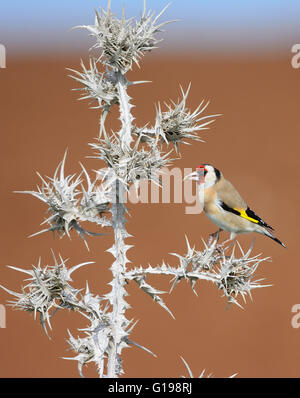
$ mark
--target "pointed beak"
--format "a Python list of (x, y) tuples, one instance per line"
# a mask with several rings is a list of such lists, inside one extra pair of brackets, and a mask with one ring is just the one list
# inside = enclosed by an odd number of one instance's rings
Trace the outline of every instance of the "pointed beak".
[(184, 177), (184, 180), (193, 180), (197, 181), (199, 180), (199, 176), (197, 171), (195, 171), (191, 173)]
[(197, 169), (197, 170), (191, 173), (184, 178), (184, 180), (193, 180), (197, 181), (198, 184), (203, 184), (205, 180), (204, 173), (203, 169)]

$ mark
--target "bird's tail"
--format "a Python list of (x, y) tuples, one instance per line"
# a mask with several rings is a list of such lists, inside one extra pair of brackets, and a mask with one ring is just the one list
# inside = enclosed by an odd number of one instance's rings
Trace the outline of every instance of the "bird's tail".
[(276, 242), (280, 244), (282, 246), (286, 248), (287, 246), (272, 234), (268, 231), (269, 230), (264, 229), (264, 234), (272, 239)]

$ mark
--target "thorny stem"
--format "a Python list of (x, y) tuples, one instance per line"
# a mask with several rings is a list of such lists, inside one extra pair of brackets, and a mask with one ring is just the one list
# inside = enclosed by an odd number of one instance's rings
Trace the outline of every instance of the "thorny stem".
[(120, 115), (120, 119), (122, 123), (122, 127), (120, 131), (121, 144), (124, 149), (129, 147), (132, 140), (132, 136), (131, 134), (133, 117), (131, 111), (132, 106), (130, 103), (130, 98), (127, 93), (127, 81), (125, 76), (118, 72), (117, 77), (118, 81), (117, 86), (119, 102)]
[[(126, 269), (126, 265), (129, 261), (126, 256), (126, 252), (131, 247), (125, 244), (124, 239), (130, 236), (125, 229), (125, 205), (123, 200), (125, 193), (125, 188), (117, 179), (115, 187), (115, 203), (113, 203), (111, 208), (112, 216), (112, 226), (114, 230), (114, 244), (111, 251), (115, 258), (115, 260), (111, 267), (112, 275), (113, 273), (112, 290), (110, 294), (112, 307), (112, 326), (110, 348), (110, 354), (108, 360), (108, 366), (107, 373), (108, 377), (117, 377), (122, 371), (122, 367), (120, 363), (121, 351), (124, 346), (124, 338), (126, 335), (126, 329), (129, 323), (125, 316), (125, 312), (128, 305), (124, 298), (127, 295), (125, 287), (126, 282), (125, 277)], [(132, 141), (131, 130), (131, 126), (133, 118), (130, 111), (132, 107), (130, 103), (130, 98), (127, 94), (126, 90), (127, 86), (127, 80), (119, 71), (116, 75), (118, 80), (117, 87), (119, 95), (119, 100), (120, 118), (122, 125), (119, 135), (122, 146), (124, 150), (129, 147)]]
[(124, 225), (126, 221), (124, 216), (125, 210), (125, 206), (121, 199), (123, 194), (122, 189), (124, 189), (117, 180), (116, 185), (116, 199), (111, 208), (112, 216), (112, 223), (114, 231), (114, 244), (112, 248), (111, 253), (115, 256), (115, 260), (111, 267), (112, 275), (113, 273), (112, 289), (110, 294), (112, 307), (113, 305), (111, 318), (112, 322), (110, 353), (108, 360), (108, 377), (117, 377), (121, 369), (119, 365), (121, 351), (123, 347), (122, 340), (126, 333), (125, 329), (128, 324), (128, 322), (125, 316), (125, 312), (128, 305), (124, 299), (127, 294), (125, 288), (126, 280), (125, 282), (126, 263), (130, 261), (126, 258), (126, 253), (130, 246), (125, 245), (124, 239), (129, 236)]

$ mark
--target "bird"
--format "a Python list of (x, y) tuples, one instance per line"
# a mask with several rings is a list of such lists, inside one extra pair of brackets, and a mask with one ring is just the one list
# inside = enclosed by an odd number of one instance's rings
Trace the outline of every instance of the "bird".
[(199, 185), (199, 195), (203, 187), (203, 210), (208, 218), (219, 227), (219, 230), (210, 235), (213, 237), (219, 236), (220, 231), (230, 231), (230, 236), (229, 241), (233, 240), (238, 234), (255, 232), (267, 236), (285, 248), (287, 246), (277, 238), (273, 233), (274, 229), (255, 213), (246, 203), (231, 182), (224, 177), (222, 172), (210, 164), (202, 164), (196, 167), (196, 172), (189, 174), (190, 179), (196, 180)]

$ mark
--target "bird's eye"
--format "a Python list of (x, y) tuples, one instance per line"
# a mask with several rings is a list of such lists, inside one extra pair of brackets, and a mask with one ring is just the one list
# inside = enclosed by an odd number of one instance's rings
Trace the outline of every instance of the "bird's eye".
[(203, 176), (205, 177), (208, 171), (204, 165), (199, 165), (196, 169), (197, 171), (202, 173), (203, 171)]

